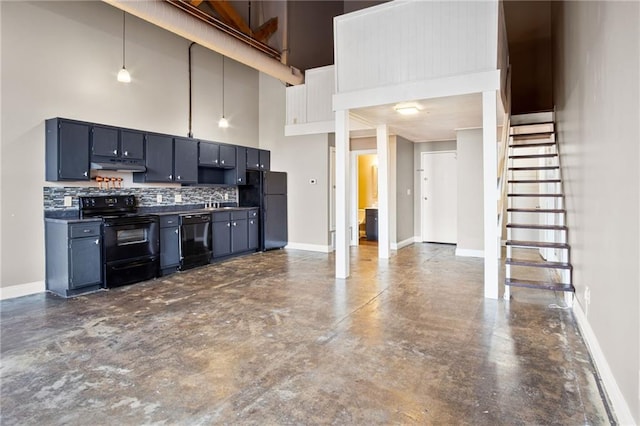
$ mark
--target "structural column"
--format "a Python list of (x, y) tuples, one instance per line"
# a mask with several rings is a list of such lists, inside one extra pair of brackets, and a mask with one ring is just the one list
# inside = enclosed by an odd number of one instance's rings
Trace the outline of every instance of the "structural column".
[(379, 258), (389, 258), (390, 254), (390, 225), (389, 178), (389, 142), (388, 127), (385, 125), (380, 125), (376, 127), (378, 166), (378, 250)]
[(497, 91), (485, 91), (482, 95), (483, 119), (483, 165), (484, 199), (484, 297), (498, 299), (498, 279), (500, 248), (498, 237), (497, 212), (497, 202), (498, 198), (497, 179)]
[(335, 252), (336, 270), (336, 278), (344, 279), (350, 275), (349, 264), (349, 190), (349, 154), (350, 150), (349, 131), (349, 110), (340, 110), (335, 112), (335, 134), (336, 156), (335, 168), (336, 172), (336, 201), (335, 205), (336, 211), (336, 248)]

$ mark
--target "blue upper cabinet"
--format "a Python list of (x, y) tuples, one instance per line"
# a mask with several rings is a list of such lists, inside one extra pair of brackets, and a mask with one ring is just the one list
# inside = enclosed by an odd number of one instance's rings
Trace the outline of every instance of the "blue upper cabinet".
[(47, 181), (86, 181), (90, 180), (89, 167), (89, 148), (90, 124), (65, 119), (55, 118), (46, 120), (45, 127), (45, 142), (46, 146), (45, 173)]

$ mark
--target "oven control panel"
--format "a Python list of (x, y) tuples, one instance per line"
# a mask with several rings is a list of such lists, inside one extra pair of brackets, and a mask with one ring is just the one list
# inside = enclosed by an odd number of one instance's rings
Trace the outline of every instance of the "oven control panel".
[(118, 213), (132, 213), (136, 211), (136, 199), (134, 195), (110, 195), (106, 196), (79, 197), (80, 215), (82, 217), (97, 216)]

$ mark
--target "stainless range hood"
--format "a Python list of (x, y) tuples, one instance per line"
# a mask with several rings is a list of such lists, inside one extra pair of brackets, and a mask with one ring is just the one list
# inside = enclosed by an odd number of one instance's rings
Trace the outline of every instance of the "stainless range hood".
[(138, 172), (145, 172), (146, 168), (144, 165), (132, 163), (122, 162), (91, 162), (90, 167), (93, 170), (104, 170), (115, 171)]

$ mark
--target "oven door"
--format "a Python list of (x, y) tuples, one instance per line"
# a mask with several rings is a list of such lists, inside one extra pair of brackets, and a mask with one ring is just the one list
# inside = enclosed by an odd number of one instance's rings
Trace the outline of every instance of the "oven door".
[(148, 257), (157, 257), (159, 252), (159, 223), (157, 217), (150, 216), (140, 217), (120, 218), (106, 219), (104, 223), (103, 239), (105, 254), (105, 263)]

